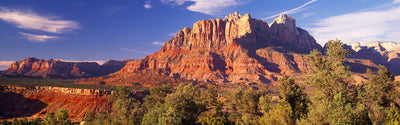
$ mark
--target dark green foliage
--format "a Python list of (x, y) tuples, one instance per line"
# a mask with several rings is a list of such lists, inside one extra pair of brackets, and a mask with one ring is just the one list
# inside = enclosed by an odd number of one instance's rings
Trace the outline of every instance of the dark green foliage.
[(47, 113), (43, 120), (43, 123), (46, 125), (70, 125), (72, 124), (70, 120), (68, 120), (69, 114), (68, 116), (67, 110), (63, 109), (59, 109), (55, 114), (53, 113)]
[(86, 121), (88, 125), (89, 124), (107, 124), (128, 125), (134, 125), (141, 124), (142, 119), (144, 112), (143, 108), (141, 106), (140, 102), (130, 96), (130, 92), (128, 88), (124, 86), (121, 85), (117, 87), (117, 90), (112, 97), (111, 101), (113, 102), (113, 112), (112, 114), (106, 113), (102, 113), (96, 114), (96, 117), (92, 117), (90, 111), (87, 115)]
[(295, 84), (294, 80), (285, 75), (277, 81), (281, 82), (280, 83), (279, 87), (280, 93), (281, 98), (288, 102), (290, 105), (292, 112), (293, 113), (289, 116), (293, 119), (291, 120), (294, 121), (299, 120), (302, 116), (306, 116), (307, 112), (307, 105), (308, 103), (307, 96), (304, 92), (304, 87), (300, 87), (299, 85)]
[(205, 110), (205, 105), (202, 104), (200, 98), (201, 91), (195, 85), (191, 84), (186, 85), (180, 84), (174, 93), (168, 94), (165, 98), (165, 103), (161, 104), (161, 106), (152, 108), (149, 112), (145, 114), (141, 124), (149, 125), (158, 124), (195, 124), (200, 113)]
[(129, 95), (129, 90), (124, 86), (118, 86), (117, 89), (116, 93), (112, 96), (113, 107), (114, 107), (113, 111), (112, 124), (120, 124), (127, 125), (140, 124), (141, 120), (143, 116), (140, 105), (140, 102), (139, 102), (135, 99)]
[(252, 90), (253, 89), (238, 88), (237, 89), (230, 91), (228, 91), (225, 98), (226, 98), (225, 103), (229, 108), (240, 114), (247, 114), (245, 113), (254, 114), (259, 114), (259, 108), (258, 106), (259, 98), (267, 92)]
[(308, 115), (307, 120), (302, 120), (302, 122), (317, 124), (348, 124), (354, 119), (351, 117), (353, 114), (353, 106), (351, 102), (356, 98), (355, 90), (351, 86), (351, 82), (353, 82), (348, 66), (344, 66), (343, 63), (344, 60), (349, 53), (350, 52), (342, 48), (342, 43), (339, 39), (335, 41), (331, 40), (326, 45), (328, 49), (326, 53), (327, 57), (322, 56), (320, 52), (313, 50), (306, 58), (308, 62), (311, 67), (311, 71), (307, 75), (306, 79), (306, 83), (312, 87), (313, 87), (314, 91), (313, 97), (311, 99), (311, 103)]
[(218, 95), (218, 91), (216, 90), (215, 86), (210, 86), (212, 87), (208, 87), (205, 91), (204, 89), (202, 90), (201, 99), (200, 99), (202, 103), (208, 106), (217, 106), (221, 104), (222, 103), (218, 100), (217, 99)]
[(164, 102), (165, 104), (165, 100), (164, 100), (167, 95), (173, 92), (173, 89), (171, 85), (162, 85), (150, 89), (150, 95), (147, 95), (144, 99), (144, 106), (149, 109), (151, 109), (155, 107), (160, 107)]
[(378, 68), (379, 70), (375, 73), (370, 70), (368, 70), (368, 74), (369, 78), (365, 87), (365, 94), (366, 98), (367, 98), (377, 101), (379, 105), (383, 106), (387, 106), (391, 103), (394, 103), (396, 98), (400, 96), (398, 90), (397, 92), (396, 87), (398, 87), (398, 82), (394, 82), (394, 77), (384, 66), (380, 65)]
[(313, 87), (315, 91), (315, 95), (319, 95), (324, 98), (328, 98), (328, 100), (332, 100), (336, 94), (340, 92), (346, 96), (346, 101), (352, 99), (347, 95), (351, 95), (349, 85), (353, 80), (351, 77), (351, 73), (348, 66), (343, 66), (343, 62), (345, 58), (350, 52), (342, 48), (342, 43), (339, 39), (335, 41), (331, 40), (325, 45), (328, 47), (327, 52), (328, 57), (324, 57), (321, 53), (314, 49), (306, 58), (308, 63), (311, 67), (311, 71), (308, 74), (306, 78), (306, 83)]

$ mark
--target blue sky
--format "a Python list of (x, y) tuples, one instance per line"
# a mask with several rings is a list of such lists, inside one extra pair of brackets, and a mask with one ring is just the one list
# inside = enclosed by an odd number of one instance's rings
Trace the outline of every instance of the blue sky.
[(0, 70), (4, 70), (11, 62), (21, 60), (27, 57), (35, 57), (43, 59), (59, 59), (67, 61), (95, 61), (100, 63), (109, 60), (139, 59), (160, 49), (163, 43), (173, 37), (175, 33), (186, 27), (191, 27), (196, 21), (209, 19), (222, 18), (228, 14), (237, 11), (242, 14), (250, 13), (252, 17), (265, 20), (269, 23), (277, 16), (282, 13), (286, 13), (297, 21), (297, 26), (307, 30), (315, 37), (319, 44), (324, 44), (327, 40), (339, 38), (346, 43), (351, 42), (400, 41), (400, 0), (95, 0), (0, 0)]

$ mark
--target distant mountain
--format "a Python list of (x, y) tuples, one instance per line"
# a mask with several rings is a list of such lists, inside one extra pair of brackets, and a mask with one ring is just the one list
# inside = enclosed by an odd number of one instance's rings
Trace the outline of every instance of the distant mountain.
[(374, 63), (386, 66), (392, 73), (396, 75), (400, 75), (400, 44), (395, 42), (372, 42), (370, 43), (361, 44), (359, 43), (353, 43), (347, 44), (347, 46), (351, 51), (352, 49), (352, 55), (350, 55), (350, 58), (365, 59), (367, 59), (373, 61)]
[(39, 59), (31, 57), (32, 58), (25, 58), (24, 60), (15, 62), (11, 64), (9, 68), (1, 74), (12, 76), (25, 76), (32, 77), (55, 78), (80, 78), (100, 76), (109, 74), (117, 71), (121, 69), (129, 60), (122, 61), (118, 61), (112, 60), (108, 61), (102, 65), (92, 62), (65, 62), (58, 60), (49, 60)]

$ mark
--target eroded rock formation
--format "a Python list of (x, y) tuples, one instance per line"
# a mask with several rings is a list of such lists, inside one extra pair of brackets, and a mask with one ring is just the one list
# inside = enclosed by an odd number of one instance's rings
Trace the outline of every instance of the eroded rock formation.
[(61, 88), (62, 87), (30, 87), (8, 86), (0, 86), (3, 89), (0, 93), (0, 97), (2, 100), (0, 103), (1, 108), (0, 109), (1, 114), (0, 115), (1, 119), (9, 119), (21, 117), (27, 117), (32, 120), (39, 117), (42, 118), (49, 112), (54, 113), (61, 108), (66, 109), (69, 115), (69, 119), (75, 122), (82, 121), (85, 117), (86, 113), (90, 111), (93, 112), (110, 112), (112, 109), (112, 105), (110, 101), (112, 91), (89, 89)]
[(304, 30), (295, 26), (295, 20), (286, 15), (282, 15), (277, 18), (270, 24), (265, 21), (252, 18), (249, 14), (241, 15), (236, 12), (227, 16), (223, 19), (218, 19), (202, 20), (194, 23), (193, 29), (186, 27), (176, 34), (174, 38), (166, 42), (160, 51), (145, 57), (143, 59), (129, 62), (117, 73), (134, 72), (140, 72), (144, 70), (157, 70), (161, 69), (166, 74), (172, 77), (215, 83), (267, 83), (276, 80), (279, 75), (299, 72), (304, 72), (308, 69), (304, 58), (305, 54), (298, 54), (298, 52), (306, 53), (313, 49), (317, 49), (321, 50), (321, 46), (317, 44), (313, 37)]

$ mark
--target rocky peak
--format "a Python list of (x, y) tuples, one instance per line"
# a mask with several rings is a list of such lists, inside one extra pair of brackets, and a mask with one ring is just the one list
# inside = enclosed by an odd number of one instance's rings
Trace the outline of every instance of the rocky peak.
[(391, 53), (393, 52), (400, 53), (400, 44), (395, 42), (374, 42), (361, 44), (358, 42), (354, 42), (356, 43), (348, 43), (347, 45), (351, 46), (353, 50), (357, 52), (361, 50), (365, 50), (367, 49), (374, 50), (380, 53)]
[(226, 16), (225, 15), (224, 21), (228, 21), (237, 20), (241, 18), (243, 16), (238, 12), (237, 11), (233, 13)]
[(22, 61), (24, 62), (28, 62), (32, 63), (40, 60), (34, 57), (29, 57), (27, 58), (26, 58)]
[(279, 17), (275, 18), (274, 18), (273, 22), (272, 22), (269, 24), (270, 28), (273, 24), (282, 24), (288, 28), (289, 28), (290, 31), (297, 31), (296, 28), (296, 22), (294, 18), (293, 20), (290, 16), (283, 14), (282, 13)]

